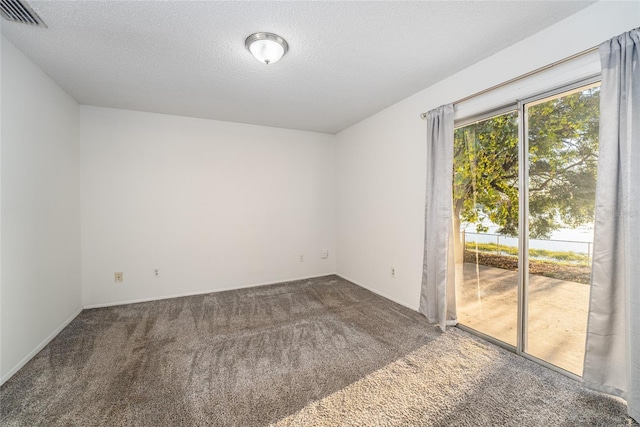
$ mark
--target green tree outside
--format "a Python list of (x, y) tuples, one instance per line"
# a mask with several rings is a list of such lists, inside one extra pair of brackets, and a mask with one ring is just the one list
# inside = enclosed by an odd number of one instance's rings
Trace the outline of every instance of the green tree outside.
[[(529, 229), (531, 238), (547, 238), (557, 229), (568, 226), (576, 227), (593, 221), (598, 151), (599, 109), (599, 87), (592, 87), (557, 98), (542, 101), (528, 106), (527, 116), (529, 145)], [(487, 219), (499, 227), (498, 233), (513, 236), (518, 236), (518, 145), (517, 112), (512, 112), (456, 129), (454, 137), (454, 166), (453, 189), (454, 229), (460, 230), (460, 224), (476, 224), (476, 232), (486, 232), (487, 228), (482, 222)]]

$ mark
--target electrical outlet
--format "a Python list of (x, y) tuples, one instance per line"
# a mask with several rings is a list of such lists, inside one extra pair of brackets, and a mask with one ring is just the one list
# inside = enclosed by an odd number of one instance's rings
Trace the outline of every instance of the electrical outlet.
[(395, 267), (391, 267), (391, 278), (394, 278), (395, 279), (396, 272)]
[(157, 268), (153, 269), (153, 276), (154, 278), (158, 278), (159, 276), (159, 270), (160, 269)]
[(302, 253), (299, 257), (299, 262), (304, 262), (305, 260), (305, 258), (303, 254)]
[(321, 257), (322, 259), (326, 259), (329, 257), (329, 253), (328, 250), (322, 250), (321, 253)]
[(123, 282), (123, 272), (118, 272), (114, 273), (114, 282), (118, 283)]

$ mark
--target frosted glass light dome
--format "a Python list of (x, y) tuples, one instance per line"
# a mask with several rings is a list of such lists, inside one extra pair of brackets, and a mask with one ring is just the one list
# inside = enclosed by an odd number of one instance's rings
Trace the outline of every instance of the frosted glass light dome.
[(259, 32), (251, 35), (246, 39), (245, 44), (246, 48), (251, 52), (256, 59), (268, 65), (276, 62), (281, 59), (284, 54), (288, 51), (288, 44), (283, 38), (275, 34), (269, 33)]

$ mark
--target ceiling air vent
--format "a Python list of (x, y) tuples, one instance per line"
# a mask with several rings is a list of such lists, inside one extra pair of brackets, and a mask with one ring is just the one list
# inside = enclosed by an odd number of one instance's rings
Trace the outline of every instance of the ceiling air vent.
[(19, 0), (0, 0), (0, 14), (6, 19), (10, 21), (36, 26), (47, 27), (39, 16), (25, 3)]

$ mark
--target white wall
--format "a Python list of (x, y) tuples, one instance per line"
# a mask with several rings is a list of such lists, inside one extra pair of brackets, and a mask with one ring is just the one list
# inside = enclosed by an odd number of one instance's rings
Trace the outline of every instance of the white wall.
[[(640, 2), (600, 2), (388, 108), (337, 134), (337, 231), (336, 244), (339, 249), (337, 268), (338, 274), (415, 309), (419, 306), (423, 253), (426, 162), (425, 158), (426, 122), (419, 119), (419, 114), (443, 104), (449, 103), (600, 44), (606, 40), (640, 25)], [(396, 279), (390, 278), (390, 269), (393, 265), (396, 269)]]
[[(335, 136), (331, 135), (233, 123), (113, 109), (80, 106), (83, 298), (85, 307), (241, 287), (335, 273)], [(124, 283), (114, 283), (114, 272), (124, 272)], [(329, 259), (320, 259), (322, 249), (329, 250)], [(160, 277), (153, 278), (153, 268), (160, 268)]]
[(1, 283), (0, 370), (3, 383), (81, 310), (79, 166), (78, 132), (78, 104), (2, 36), (1, 45), (1, 189), (1, 207), (2, 229), (0, 249), (1, 257)]

